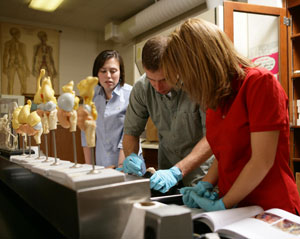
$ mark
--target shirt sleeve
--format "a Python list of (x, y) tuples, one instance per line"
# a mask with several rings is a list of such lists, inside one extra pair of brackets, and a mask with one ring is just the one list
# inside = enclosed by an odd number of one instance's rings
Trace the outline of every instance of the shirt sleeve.
[(201, 122), (202, 126), (203, 138), (206, 134), (206, 113), (204, 112), (200, 109), (199, 108), (199, 112), (201, 117)]
[(264, 71), (260, 74), (254, 74), (251, 79), (248, 80), (246, 102), (249, 116), (250, 130), (252, 132), (258, 132), (265, 131), (280, 130), (284, 128), (288, 122), (288, 100), (286, 95), (282, 87), (278, 81), (273, 74), (267, 71)]
[(124, 134), (135, 136), (140, 136), (144, 130), (149, 116), (148, 110), (146, 104), (146, 93), (143, 87), (143, 82), (139, 81), (138, 81), (133, 88), (130, 95), (129, 104), (127, 109), (126, 114), (124, 125)]
[(124, 131), (122, 131), (122, 134), (120, 140), (118, 144), (118, 149), (123, 149), (123, 143)]

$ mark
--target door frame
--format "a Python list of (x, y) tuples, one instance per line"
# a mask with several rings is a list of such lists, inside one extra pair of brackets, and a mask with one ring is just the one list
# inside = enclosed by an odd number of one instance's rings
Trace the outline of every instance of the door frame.
[(289, 95), (288, 80), (288, 67), (287, 44), (287, 27), (284, 23), (284, 18), (286, 15), (286, 9), (284, 8), (273, 7), (257, 5), (245, 3), (238, 2), (224, 1), (224, 31), (228, 36), (231, 40), (233, 42), (234, 31), (234, 27), (233, 20), (234, 11), (239, 12), (267, 15), (275, 16), (279, 17), (279, 29), (278, 27), (279, 35), (279, 71), (278, 75), (280, 80), (280, 82), (285, 91), (287, 95)]

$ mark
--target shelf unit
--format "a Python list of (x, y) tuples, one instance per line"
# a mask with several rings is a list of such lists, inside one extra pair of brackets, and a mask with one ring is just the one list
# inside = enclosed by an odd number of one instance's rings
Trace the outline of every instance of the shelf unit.
[(290, 139), (291, 169), (295, 172), (300, 172), (300, 123), (297, 124), (297, 119), (300, 119), (300, 111), (297, 106), (297, 100), (300, 100), (300, 0), (287, 0), (287, 16), (289, 20), (288, 35), (288, 44), (289, 66), (289, 94), (290, 116), (290, 120), (291, 130)]

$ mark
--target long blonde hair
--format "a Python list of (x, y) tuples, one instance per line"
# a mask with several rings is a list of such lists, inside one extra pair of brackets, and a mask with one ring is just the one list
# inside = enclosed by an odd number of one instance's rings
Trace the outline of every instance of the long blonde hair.
[(237, 53), (227, 35), (223, 32), (215, 25), (200, 19), (189, 19), (183, 23), (180, 27), (171, 34), (169, 42), (162, 59), (162, 67), (166, 79), (170, 85), (180, 87), (189, 94), (192, 99), (199, 104), (204, 109), (210, 108), (215, 109), (229, 96), (232, 94), (231, 81), (234, 77), (242, 78), (246, 75), (243, 68), (254, 66), (250, 60)]

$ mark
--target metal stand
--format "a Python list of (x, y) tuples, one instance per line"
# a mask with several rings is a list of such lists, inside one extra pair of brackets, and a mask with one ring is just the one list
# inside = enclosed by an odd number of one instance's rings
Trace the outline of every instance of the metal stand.
[(53, 130), (51, 130), (53, 141), (54, 155), (54, 157), (55, 159), (53, 164), (51, 164), (52, 166), (57, 165), (59, 165), (60, 164), (57, 159), (57, 155), (56, 144), (55, 131)]
[(73, 168), (78, 168), (82, 166), (77, 164), (77, 159), (76, 144), (76, 137), (75, 132), (72, 132), (73, 149), (74, 165), (70, 167)]
[(88, 173), (91, 174), (95, 174), (99, 173), (99, 171), (95, 169), (95, 147), (90, 147), (91, 153), (92, 168), (92, 170)]
[(36, 159), (40, 159), (41, 158), (40, 151), (40, 144), (38, 144), (38, 157), (34, 158)]
[(42, 162), (50, 162), (50, 160), (48, 158), (48, 150), (47, 135), (49, 134), (44, 134), (45, 143), (46, 157), (46, 159)]
[(27, 158), (31, 158), (31, 136), (28, 136), (29, 148), (29, 156), (28, 154)]
[(23, 142), (22, 148), (23, 152), (22, 156), (26, 155), (25, 152), (25, 136), (24, 135), (22, 136)]

